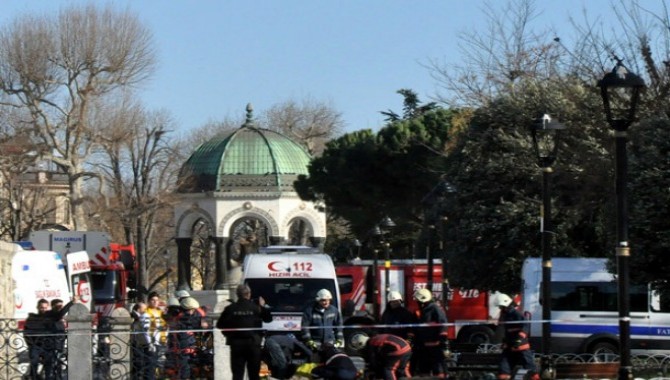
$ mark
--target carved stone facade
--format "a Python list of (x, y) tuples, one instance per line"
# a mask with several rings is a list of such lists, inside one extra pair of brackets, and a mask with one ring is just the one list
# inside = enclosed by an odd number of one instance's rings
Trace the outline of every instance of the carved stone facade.
[(294, 226), (299, 223), (301, 234), (309, 234), (305, 239), (315, 246), (323, 245), (326, 235), (326, 214), (312, 203), (301, 200), (292, 185), (300, 174), (306, 175), (310, 157), (300, 145), (274, 131), (256, 128), (248, 107), (247, 122), (240, 128), (213, 139), (200, 146), (191, 156), (182, 169), (180, 177), (180, 201), (175, 208), (175, 233), (178, 249), (178, 289), (191, 290), (191, 267), (190, 258), (195, 226), (202, 222), (210, 226), (216, 259), (216, 280), (215, 289), (225, 289), (231, 264), (232, 244), (236, 238), (235, 229), (242, 220), (255, 220), (263, 224), (264, 242), (272, 245), (293, 243)]

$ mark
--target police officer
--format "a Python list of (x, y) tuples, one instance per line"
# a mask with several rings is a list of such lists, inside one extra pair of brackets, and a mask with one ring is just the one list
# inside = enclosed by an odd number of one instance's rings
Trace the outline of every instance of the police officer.
[(419, 309), (416, 311), (418, 322), (421, 326), (415, 329), (415, 338), (414, 353), (417, 358), (416, 367), (418, 374), (427, 375), (431, 374), (436, 377), (443, 378), (447, 377), (445, 358), (450, 355), (448, 343), (447, 326), (447, 319), (444, 311), (438, 304), (434, 302), (432, 292), (424, 288), (414, 292), (414, 299), (419, 303)]
[(498, 379), (503, 380), (511, 379), (512, 369), (517, 366), (521, 366), (529, 371), (533, 380), (539, 379), (528, 339), (527, 323), (519, 323), (525, 320), (524, 316), (515, 308), (517, 306), (511, 297), (505, 294), (500, 294), (496, 300), (501, 312), (499, 319), (499, 325), (501, 325), (504, 331), (502, 346), (503, 349), (499, 369)]
[(330, 291), (326, 289), (320, 289), (316, 295), (315, 302), (311, 304), (304, 310), (301, 323), (302, 331), (302, 340), (313, 350), (324, 344), (328, 344), (338, 348), (344, 347), (344, 337), (342, 327), (342, 318), (338, 309), (331, 304), (332, 299), (332, 295)]
[(259, 380), (259, 375), (261, 359), (262, 322), (269, 322), (273, 320), (269, 308), (262, 297), (258, 297), (258, 303), (251, 301), (251, 290), (246, 284), (241, 284), (236, 288), (237, 301), (225, 308), (218, 321), (216, 327), (220, 329), (243, 329), (239, 331), (222, 331), (227, 339), (227, 343), (230, 347), (230, 364), (234, 380), (243, 380), (246, 367), (249, 380)]

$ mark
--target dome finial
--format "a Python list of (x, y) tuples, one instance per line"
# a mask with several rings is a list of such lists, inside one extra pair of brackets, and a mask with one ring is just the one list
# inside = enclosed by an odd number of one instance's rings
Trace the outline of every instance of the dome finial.
[(254, 124), (253, 119), (253, 108), (251, 103), (248, 103), (246, 107), (246, 111), (247, 111), (246, 115), (245, 126), (251, 126)]

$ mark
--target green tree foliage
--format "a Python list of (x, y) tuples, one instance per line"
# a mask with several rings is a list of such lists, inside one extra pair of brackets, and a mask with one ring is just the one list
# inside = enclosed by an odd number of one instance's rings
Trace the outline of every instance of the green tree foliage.
[(552, 180), (554, 209), (555, 238), (554, 243), (555, 256), (603, 256), (604, 231), (596, 221), (604, 219), (603, 195), (611, 193), (606, 187), (611, 169), (611, 162), (602, 145), (602, 141), (588, 136), (603, 134), (599, 119), (598, 98), (589, 93), (580, 82), (548, 82), (540, 86), (533, 81), (518, 85), (526, 88), (510, 96), (501, 96), (489, 105), (476, 110), (469, 129), (454, 152), (448, 158), (444, 175), (459, 191), (450, 195), (440, 207), (449, 220), (444, 230), (449, 263), (448, 270), (450, 282), (456, 286), (518, 292), (520, 266), (526, 257), (539, 255), (540, 239), (541, 174), (530, 139), (530, 128), (549, 92), (560, 100), (553, 110), (569, 128), (562, 136), (559, 157)]
[(515, 292), (519, 290), (521, 264), (526, 256), (540, 256), (540, 232), (541, 174), (532, 151), (529, 126), (532, 120), (546, 111), (568, 126), (561, 144), (551, 183), (553, 208), (553, 257), (582, 256), (614, 258), (615, 235), (614, 142), (612, 131), (605, 121), (597, 81), (614, 66), (613, 55), (624, 58), (627, 66), (645, 78), (648, 86), (638, 113), (643, 122), (631, 127), (633, 142), (629, 151), (630, 216), (633, 277), (639, 280), (666, 280), (669, 263), (664, 253), (668, 248), (667, 199), (670, 186), (667, 142), (668, 88), (669, 24), (667, 15), (647, 15), (636, 2), (620, 1), (617, 9), (622, 33), (600, 33), (591, 25), (575, 28), (578, 34), (572, 46), (566, 46), (556, 34), (535, 32), (530, 26), (534, 13), (532, 0), (511, 1), (500, 13), (490, 12), (491, 30), (467, 35), (464, 44), (469, 53), (456, 70), (448, 71), (446, 66), (436, 66), (434, 73), (450, 93), (449, 99), (478, 105), (472, 124), (445, 166), (445, 177), (460, 190), (440, 206), (449, 219), (445, 230), (451, 283), (459, 286)]
[(630, 197), (630, 234), (632, 241), (632, 257), (631, 274), (633, 279), (639, 281), (651, 281), (657, 283), (658, 288), (668, 291), (670, 287), (667, 281), (667, 274), (670, 270), (670, 262), (667, 254), (670, 247), (670, 180), (670, 121), (665, 117), (645, 120), (631, 130), (630, 167), (629, 191)]
[(354, 234), (361, 238), (385, 215), (390, 216), (398, 226), (394, 231), (394, 240), (411, 240), (415, 238), (422, 222), (421, 200), (438, 181), (445, 165), (445, 155), (454, 141), (452, 131), (457, 129), (462, 113), (453, 110), (437, 109), (411, 119), (390, 123), (376, 134), (367, 129), (346, 134), (328, 143), (322, 155), (311, 162), (308, 177), (303, 176), (295, 183), (301, 198), (322, 202), (327, 205), (329, 213), (348, 221)]

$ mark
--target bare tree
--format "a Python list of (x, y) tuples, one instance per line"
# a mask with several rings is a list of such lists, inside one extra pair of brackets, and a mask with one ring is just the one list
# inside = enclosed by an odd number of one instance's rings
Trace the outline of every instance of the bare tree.
[(133, 87), (148, 77), (153, 71), (155, 56), (152, 45), (152, 35), (140, 22), (138, 18), (127, 11), (118, 12), (109, 7), (102, 9), (89, 6), (66, 8), (56, 15), (20, 17), (0, 31), (0, 100), (0, 107), (24, 109), (21, 124), (43, 144), (52, 148), (42, 156), (56, 164), (69, 178), (69, 203), (74, 229), (86, 229), (87, 222), (83, 205), (85, 201), (83, 185), (85, 179), (100, 177), (97, 173), (86, 166), (87, 159), (100, 140), (100, 134), (107, 126), (91, 124), (91, 114), (122, 89)]
[[(127, 99), (118, 104), (115, 109), (109, 109), (97, 115), (96, 120), (108, 127), (101, 139), (101, 149), (98, 166), (103, 170), (107, 193), (107, 207), (101, 212), (111, 229), (121, 232), (127, 242), (135, 244), (139, 262), (138, 285), (143, 289), (150, 289), (148, 270), (150, 262), (161, 260), (171, 238), (171, 229), (165, 227), (173, 221), (169, 216), (175, 201), (174, 194), (178, 173), (183, 157), (179, 154), (180, 149), (172, 144), (168, 136), (173, 131), (174, 125), (166, 111), (149, 112), (132, 100)], [(155, 236), (159, 231), (166, 235)]]
[(342, 131), (344, 124), (341, 114), (328, 104), (310, 99), (306, 99), (299, 103), (293, 100), (289, 100), (275, 105), (264, 113), (259, 123), (266, 128), (281, 132), (304, 146), (310, 155), (319, 155), (323, 150), (326, 142), (336, 136)]
[(485, 105), (501, 93), (514, 93), (519, 83), (529, 79), (549, 78), (554, 73), (559, 62), (561, 48), (553, 40), (554, 34), (549, 30), (532, 30), (531, 23), (538, 14), (533, 0), (510, 0), (503, 6), (497, 2), (487, 3), (483, 9), (488, 28), (483, 30), (466, 31), (459, 35), (460, 49), (463, 57), (459, 63), (449, 63), (438, 60), (431, 60), (428, 65), (433, 77), (447, 93), (437, 97), (438, 101), (455, 106), (462, 105), (473, 107)]

